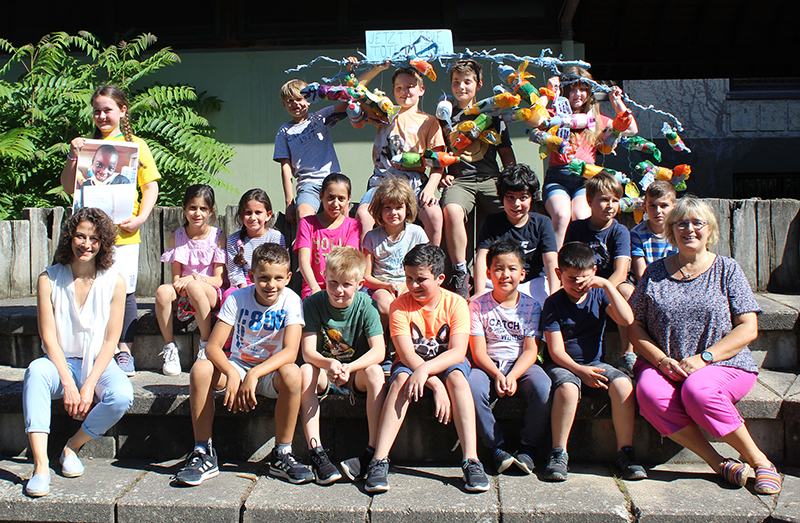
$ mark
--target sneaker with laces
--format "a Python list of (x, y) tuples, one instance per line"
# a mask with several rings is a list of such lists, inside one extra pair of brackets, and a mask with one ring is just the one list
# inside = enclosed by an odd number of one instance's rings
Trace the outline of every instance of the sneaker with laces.
[(533, 472), (535, 467), (533, 458), (536, 454), (535, 449), (524, 444), (521, 449), (514, 455), (517, 467), (525, 474), (530, 474)]
[[(465, 483), (465, 489), (470, 492), (486, 492), (489, 488), (489, 482), (482, 465), (480, 461), (476, 459), (468, 459), (462, 461), (463, 479)], [(513, 457), (510, 456), (513, 463)]]
[(176, 474), (175, 479), (177, 483), (184, 485), (194, 486), (198, 485), (207, 479), (215, 477), (219, 474), (218, 461), (216, 453), (211, 449), (209, 453), (196, 451), (198, 450), (193, 451), (188, 458), (183, 468)]
[(454, 269), (447, 286), (448, 289), (458, 294), (466, 299), (469, 298), (469, 274), (465, 271), (461, 271), (455, 268)]
[(626, 446), (616, 452), (614, 460), (615, 466), (620, 473), (622, 478), (626, 480), (639, 480), (647, 478), (647, 474), (644, 468), (639, 462), (634, 451), (633, 447)]
[(504, 450), (500, 447), (495, 447), (492, 451), (492, 455), (494, 467), (498, 474), (502, 473), (505, 471), (515, 463), (514, 457), (508, 452)]
[(174, 342), (170, 342), (164, 346), (160, 354), (164, 360), (162, 367), (163, 374), (169, 376), (175, 376), (181, 374), (181, 367), (178, 349)]
[(633, 368), (637, 360), (637, 355), (632, 352), (622, 354), (617, 364), (617, 367), (629, 376), (633, 377)]
[(545, 472), (544, 480), (554, 482), (566, 481), (568, 474), (568, 454), (563, 448), (557, 447), (550, 452)]
[(365, 485), (365, 491), (372, 493), (380, 493), (388, 491), (390, 487), (388, 481), (389, 460), (386, 458), (379, 460), (373, 458), (370, 462), (368, 468)]
[(344, 461), (340, 462), (340, 466), (345, 476), (351, 481), (355, 481), (364, 475), (368, 470), (370, 461), (371, 461), (375, 453), (369, 453), (365, 452), (362, 456), (348, 459)]
[(201, 340), (198, 345), (198, 347), (197, 360), (206, 359), (206, 353), (207, 341), (203, 341)]
[(272, 457), (269, 468), (270, 474), (276, 477), (281, 477), (294, 484), (299, 484), (309, 482), (314, 480), (314, 473), (306, 467), (300, 463), (292, 453), (278, 453), (273, 450)]
[(134, 358), (129, 352), (121, 351), (115, 356), (115, 360), (122, 371), (129, 377), (133, 377), (135, 374)]
[(316, 483), (323, 485), (328, 485), (341, 479), (342, 475), (332, 463), (328, 457), (326, 451), (321, 447), (309, 450), (309, 456), (314, 474), (316, 479)]

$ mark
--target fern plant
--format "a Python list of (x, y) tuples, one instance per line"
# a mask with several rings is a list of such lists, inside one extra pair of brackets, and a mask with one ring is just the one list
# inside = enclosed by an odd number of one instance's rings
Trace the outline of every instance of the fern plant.
[(133, 132), (148, 143), (161, 175), (159, 204), (178, 205), (186, 186), (195, 183), (208, 183), (229, 188), (218, 176), (229, 173), (227, 166), (234, 153), (233, 148), (214, 139), (215, 130), (203, 115), (221, 109), (223, 101), (184, 85), (143, 85), (146, 76), (180, 61), (178, 55), (168, 48), (151, 51), (157, 39), (148, 33), (104, 48), (88, 31), (73, 35), (61, 32), (45, 35), (38, 43), (17, 47), (0, 38), (0, 51), (10, 56), (0, 69), (0, 219), (19, 218), (24, 207), (70, 205), (70, 197), (60, 187), (60, 174), (70, 142), (76, 136), (91, 136), (94, 131), (90, 98), (97, 84), (116, 83), (128, 93), (130, 118)]

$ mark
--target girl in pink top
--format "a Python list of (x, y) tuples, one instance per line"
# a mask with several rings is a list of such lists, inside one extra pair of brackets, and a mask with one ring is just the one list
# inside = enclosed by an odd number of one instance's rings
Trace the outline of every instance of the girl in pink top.
[(219, 229), (210, 225), (214, 220), (215, 197), (212, 187), (196, 183), (188, 188), (182, 201), (186, 224), (171, 235), (168, 241), (169, 248), (161, 257), (162, 262), (171, 263), (172, 273), (172, 283), (159, 286), (156, 292), (156, 317), (165, 343), (162, 353), (164, 358), (163, 371), (166, 375), (180, 375), (181, 367), (173, 332), (173, 311), (177, 311), (180, 320), (185, 321), (194, 315), (200, 332), (198, 358), (204, 358), (206, 344), (211, 332), (211, 310), (219, 306), (223, 281), (223, 272), (226, 259), (225, 244), (226, 239)]
[(299, 269), (303, 278), (301, 297), (304, 298), (325, 288), (324, 272), (325, 266), (325, 258), (334, 246), (348, 245), (360, 249), (361, 224), (349, 216), (351, 192), (351, 182), (347, 176), (334, 172), (325, 178), (321, 187), (321, 206), (317, 214), (303, 218), (298, 225), (298, 232), (293, 249), (298, 253)]

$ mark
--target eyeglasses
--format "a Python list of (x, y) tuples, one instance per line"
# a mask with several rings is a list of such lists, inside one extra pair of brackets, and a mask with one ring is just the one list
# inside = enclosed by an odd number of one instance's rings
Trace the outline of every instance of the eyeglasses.
[(699, 230), (705, 227), (709, 222), (702, 220), (685, 220), (683, 221), (674, 222), (674, 226), (679, 230), (683, 231), (688, 230), (690, 224), (695, 230)]

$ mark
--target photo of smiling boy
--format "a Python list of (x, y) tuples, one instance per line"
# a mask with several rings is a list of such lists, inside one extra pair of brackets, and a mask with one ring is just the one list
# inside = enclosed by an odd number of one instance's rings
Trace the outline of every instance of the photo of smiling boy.
[(360, 476), (368, 464), (376, 442), (383, 397), (384, 373), (380, 364), (385, 358), (385, 346), (379, 313), (369, 295), (361, 290), (367, 263), (365, 256), (352, 246), (333, 247), (326, 259), (325, 274), (326, 289), (303, 300), (305, 325), (301, 344), (305, 363), (302, 367), (302, 393), (301, 420), (307, 443), (313, 470), (318, 484), (326, 485), (341, 479), (341, 474), (330, 461), (322, 445), (320, 433), (320, 413), (318, 394), (325, 393), (331, 385), (349, 388), (351, 392), (366, 395), (369, 440), (364, 457), (350, 459), (342, 463), (343, 472), (352, 480)]
[[(197, 359), (190, 373), (190, 402), (195, 446), (184, 466), (175, 477), (177, 484), (193, 486), (219, 474), (217, 455), (212, 446), (212, 430), (214, 418), (214, 393), (224, 391), (223, 405), (231, 412), (249, 412), (257, 406), (257, 395), (277, 399), (275, 410), (275, 447), (270, 458), (269, 473), (293, 483), (304, 483), (314, 479), (313, 473), (297, 461), (291, 448), (301, 401), (301, 373), (296, 363), (304, 323), (300, 298), (287, 285), (291, 277), (288, 250), (278, 244), (264, 243), (253, 252), (250, 277), (253, 284), (229, 295), (222, 307), (206, 348), (206, 359)], [(231, 356), (227, 359), (222, 347), (232, 334)]]
[(449, 256), (453, 266), (453, 273), (446, 287), (465, 298), (469, 298), (469, 282), (467, 267), (467, 253), (468, 239), (466, 227), (467, 216), (477, 207), (486, 214), (502, 211), (503, 205), (496, 188), (496, 181), (500, 171), (497, 160), (498, 156), (504, 168), (516, 162), (507, 126), (499, 116), (491, 117), (490, 129), (494, 130), (501, 139), (496, 145), (479, 140), (475, 140), (462, 148), (455, 148), (457, 140), (462, 134), (458, 127), (460, 123), (476, 119), (479, 115), (469, 115), (464, 112), (475, 104), (478, 92), (482, 86), (482, 67), (476, 60), (458, 60), (450, 69), (452, 99), (455, 103), (453, 109), (454, 116), (451, 122), (440, 120), (449, 151), (467, 161), (469, 165), (459, 162), (450, 166), (442, 180), (443, 189), (441, 203), (443, 209), (445, 238)]
[(477, 251), (475, 259), (475, 296), (483, 294), (491, 285), (491, 281), (487, 279), (487, 261), (486, 257), (490, 245), (493, 241), (504, 238), (510, 238), (518, 242), (524, 251), (525, 277), (519, 287), (520, 291), (532, 297), (542, 304), (547, 297), (560, 287), (555, 272), (557, 261), (557, 250), (554, 230), (550, 217), (531, 211), (531, 206), (539, 191), (539, 183), (533, 170), (525, 164), (516, 164), (504, 168), (496, 182), (497, 192), (503, 204), (504, 211), (488, 215), (482, 225), (476, 241)]
[(544, 367), (552, 382), (552, 405), (551, 418), (553, 447), (550, 453), (544, 477), (545, 481), (566, 481), (568, 473), (567, 444), (581, 394), (599, 395), (610, 398), (613, 425), (615, 430), (617, 447), (614, 463), (624, 480), (636, 480), (646, 478), (647, 474), (639, 463), (632, 446), (635, 414), (635, 397), (631, 379), (621, 371), (604, 362), (605, 354), (604, 339), (607, 315), (620, 325), (628, 326), (634, 321), (631, 308), (612, 283), (596, 275), (594, 251), (583, 242), (565, 243), (559, 253), (557, 274), (564, 287), (546, 299), (542, 312), (540, 329), (544, 334), (551, 362)]
[[(514, 464), (526, 474), (532, 474), (537, 447), (547, 432), (549, 420), (549, 402), (551, 381), (541, 366), (537, 365), (541, 305), (531, 297), (516, 290), (525, 275), (523, 251), (516, 240), (505, 238), (491, 243), (487, 255), (488, 275), (493, 285), (493, 290), (478, 297), (470, 303), (471, 334), (470, 343), (473, 365), (469, 380), (475, 403), (478, 435), (486, 447), (491, 449), (495, 468), (500, 474)], [(493, 403), (501, 398), (514, 396), (519, 391), (527, 399), (519, 450), (512, 455), (493, 413)]]
[(428, 244), (414, 246), (404, 259), (404, 267), (408, 292), (400, 296), (392, 305), (390, 312), (390, 331), (397, 354), (389, 381), (389, 387), (382, 411), (374, 457), (370, 463), (365, 485), (366, 492), (377, 493), (388, 491), (389, 453), (405, 418), (409, 404), (422, 398), (426, 388), (433, 393), (436, 419), (445, 425), (453, 418), (462, 448), (462, 470), (466, 491), (481, 492), (489, 490), (489, 483), (477, 455), (477, 440), (475, 424), (475, 408), (468, 380), (470, 369), (466, 356), (469, 334), (469, 311), (466, 301), (456, 294), (443, 289), (445, 255), (441, 248)]
[[(420, 219), (431, 244), (439, 245), (442, 238), (442, 212), (436, 192), (442, 177), (443, 168), (433, 166), (427, 176), (425, 164), (418, 167), (407, 167), (397, 161), (403, 153), (411, 152), (423, 154), (427, 148), (437, 152), (445, 151), (445, 144), (440, 125), (436, 119), (419, 108), (420, 101), (425, 92), (424, 80), (415, 68), (406, 67), (396, 69), (392, 77), (392, 93), (395, 103), (401, 108), (393, 121), (389, 122), (386, 115), (378, 114), (368, 106), (364, 108), (369, 121), (377, 127), (372, 153), (374, 168), (368, 183), (368, 188), (361, 200), (355, 216), (362, 225), (362, 237), (373, 228), (374, 220), (369, 211), (369, 205), (379, 184), (388, 176), (401, 176), (407, 179), (418, 198)], [(388, 63), (375, 66), (360, 76), (359, 81), (364, 86), (382, 71), (390, 67)]]

